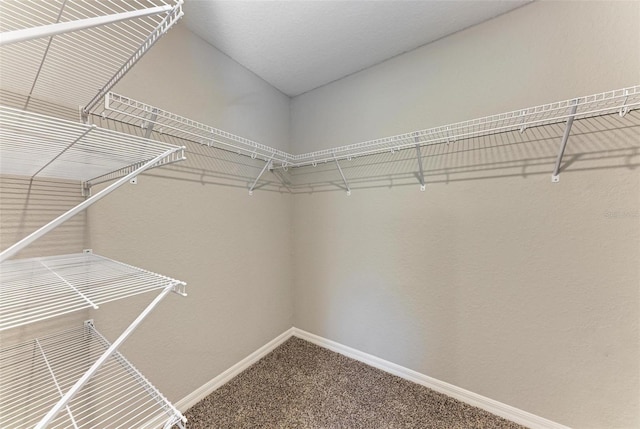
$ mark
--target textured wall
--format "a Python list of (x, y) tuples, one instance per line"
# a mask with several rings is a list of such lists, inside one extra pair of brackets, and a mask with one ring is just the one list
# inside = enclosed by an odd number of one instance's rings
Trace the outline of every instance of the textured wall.
[[(282, 195), (274, 185), (248, 198), (245, 188), (261, 168), (259, 162), (236, 163), (234, 159), (189, 144), (187, 162), (144, 174), (137, 185), (124, 187), (69, 224), (70, 234), (34, 245), (33, 254), (75, 251), (81, 247), (187, 281), (189, 298), (169, 296), (124, 346), (125, 354), (172, 400), (177, 401), (292, 325), (305, 329), (525, 410), (576, 427), (639, 427), (639, 295), (640, 186), (638, 174), (638, 113), (625, 118), (575, 124), (560, 185), (548, 182), (562, 127), (527, 131), (531, 144), (508, 145), (514, 136), (479, 139), (424, 153), (429, 190), (420, 194), (406, 158), (401, 167), (372, 158), (351, 198), (340, 192)], [(638, 3), (562, 3), (538, 2), (294, 99), (289, 113), (289, 99), (181, 27), (173, 28), (115, 89), (121, 93), (278, 148), (300, 152), (339, 145), (638, 83), (640, 64)], [(52, 212), (73, 205), (79, 197), (65, 184), (52, 205), (52, 193), (36, 187), (30, 202), (20, 195), (28, 183), (2, 178), (2, 246), (28, 232), (39, 218), (21, 218), (22, 206), (47, 199), (44, 209)], [(152, 298), (146, 296), (106, 305), (92, 314), (99, 329), (113, 340)], [(346, 163), (344, 173), (353, 178), (354, 168)]]
[[(426, 152), (427, 192), (420, 193), (415, 175), (395, 180), (396, 171), (417, 170), (414, 154), (381, 155), (386, 164), (362, 159), (342, 163), (347, 178), (358, 175), (351, 198), (340, 192), (310, 192), (294, 196), (295, 326), (566, 425), (584, 428), (640, 427), (640, 311), (639, 306), (640, 214), (640, 113), (620, 119), (617, 115), (588, 122), (577, 121), (565, 156), (566, 168), (558, 185), (549, 182), (563, 127), (528, 130), (523, 138), (516, 133), (434, 147)], [(615, 2), (537, 2), (293, 99), (291, 140), (299, 152), (355, 142), (640, 83), (640, 4)], [(334, 187), (342, 180), (334, 173)]]
[(404, 54), (378, 65), (292, 99), (291, 139), (294, 153), (308, 152), (455, 122), (637, 84), (640, 74), (639, 36), (637, 26), (639, 15), (637, 2), (550, 2), (542, 1), (531, 4), (489, 21)]
[[(126, 343), (123, 352), (170, 400), (177, 401), (281, 333), (292, 325), (291, 260), (290, 256), (291, 204), (290, 196), (276, 192), (257, 192), (250, 198), (246, 185), (258, 175), (262, 163), (248, 159), (247, 165), (240, 165), (227, 155), (196, 145), (188, 145), (186, 162), (154, 170), (140, 177), (137, 185), (127, 185), (91, 208), (87, 215), (87, 246), (100, 254), (186, 281), (188, 297), (168, 296)], [(179, 25), (170, 31), (118, 86), (114, 91), (185, 116), (285, 149), (288, 138), (289, 99)], [(154, 296), (147, 294), (135, 299), (114, 302), (93, 313), (97, 326), (109, 339), (114, 339)]]

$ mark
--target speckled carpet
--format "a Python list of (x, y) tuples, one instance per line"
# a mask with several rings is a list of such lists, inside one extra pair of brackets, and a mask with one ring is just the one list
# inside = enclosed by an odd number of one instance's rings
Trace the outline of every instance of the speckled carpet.
[(214, 428), (333, 428), (337, 429), (426, 428), (496, 428), (515, 429), (521, 426), (449, 397), (297, 338), (292, 337), (268, 355), (190, 409), (186, 414), (189, 429)]

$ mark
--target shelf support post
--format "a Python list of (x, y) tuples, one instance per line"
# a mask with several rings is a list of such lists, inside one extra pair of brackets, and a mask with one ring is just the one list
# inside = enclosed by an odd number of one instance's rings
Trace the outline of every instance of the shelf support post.
[(111, 345), (83, 375), (49, 411), (36, 426), (35, 429), (44, 429), (57, 415), (89, 380), (97, 371), (117, 350), (121, 345), (131, 334), (138, 326), (162, 300), (166, 295), (172, 291), (172, 287), (166, 287), (145, 309)]
[(571, 108), (570, 115), (567, 120), (567, 121), (563, 137), (561, 143), (555, 166), (552, 176), (552, 182), (555, 183), (559, 182), (559, 173), (562, 160), (568, 140), (577, 109), (579, 99), (575, 99)]
[(0, 253), (0, 263), (11, 257), (21, 250), (69, 219), (87, 208), (99, 200), (108, 195), (134, 177), (145, 171), (175, 152), (181, 151), (182, 147), (169, 150), (147, 162), (127, 175), (121, 178), (104, 189), (48, 223), (11, 246)]
[(416, 142), (416, 149), (419, 171), (420, 191), (425, 191), (426, 187), (424, 178), (424, 174), (422, 162), (422, 157), (421, 152), (420, 145), (418, 142), (418, 137), (414, 137), (414, 141)]
[(253, 191), (258, 181), (262, 176), (269, 166), (270, 166), (275, 155), (275, 153), (273, 153), (271, 157), (269, 159), (265, 164), (261, 171), (254, 181), (250, 187), (249, 191), (249, 195), (252, 196), (253, 195)]
[(152, 134), (155, 124), (156, 119), (157, 121), (158, 112), (156, 108), (154, 108), (151, 113), (149, 118), (146, 122), (145, 127), (145, 132), (144, 137), (148, 139), (151, 137), (151, 132)]
[(351, 191), (349, 185), (343, 172), (340, 165), (335, 153), (333, 155), (335, 163), (344, 183), (346, 190), (347, 196), (351, 196)]
[(627, 88), (625, 91), (625, 98), (623, 102), (623, 104), (619, 111), (619, 115), (620, 117), (624, 117), (630, 110), (629, 106), (627, 106), (627, 102), (629, 97), (629, 91)]

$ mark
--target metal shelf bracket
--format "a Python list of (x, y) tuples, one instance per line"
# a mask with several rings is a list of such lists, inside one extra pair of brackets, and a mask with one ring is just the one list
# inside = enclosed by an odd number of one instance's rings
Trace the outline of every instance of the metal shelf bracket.
[(629, 112), (630, 108), (627, 104), (627, 103), (629, 96), (629, 89), (625, 90), (625, 98), (619, 112), (619, 116), (622, 117), (623, 117)]
[(146, 130), (145, 131), (144, 137), (148, 139), (149, 138), (150, 138), (154, 128), (158, 115), (158, 111), (155, 107), (150, 113), (149, 118), (148, 120), (142, 123), (142, 128)]
[(338, 170), (343, 180), (346, 190), (347, 196), (351, 196), (351, 191), (349, 185), (343, 172), (340, 165), (335, 153), (332, 155), (334, 156), (334, 160), (336, 164)]
[[(270, 170), (275, 153), (274, 153), (265, 164), (261, 171), (252, 184), (249, 189), (249, 195), (251, 196), (253, 195), (253, 191), (257, 183), (262, 176), (269, 167)], [(256, 157), (252, 156), (253, 160), (254, 159)]]
[(420, 191), (425, 191), (426, 189), (423, 167), (422, 162), (422, 158), (420, 146), (418, 137), (414, 137), (414, 141), (416, 142), (416, 152), (419, 170), (419, 176), (418, 176), (420, 183)]
[(90, 197), (91, 195), (91, 185), (90, 183), (86, 181), (81, 183), (81, 195), (84, 197)]
[(526, 122), (526, 110), (522, 110), (520, 115), (522, 118), (521, 126), (519, 130), (519, 131), (522, 135), (526, 130), (527, 129)]
[(567, 120), (565, 129), (563, 137), (561, 143), (555, 166), (552, 176), (552, 183), (559, 183), (559, 173), (562, 160), (566, 147), (572, 126), (577, 110), (579, 99), (575, 99), (571, 108), (570, 115)]

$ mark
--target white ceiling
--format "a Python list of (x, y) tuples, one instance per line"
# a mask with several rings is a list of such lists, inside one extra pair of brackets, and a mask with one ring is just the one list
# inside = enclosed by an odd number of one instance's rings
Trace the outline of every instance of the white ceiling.
[(184, 7), (186, 24), (189, 29), (287, 95), (295, 96), (374, 65), (392, 57), (489, 19), (525, 4), (531, 0), (503, 1), (488, 0), (478, 1), (319, 1), (236, 1), (186, 0)]

